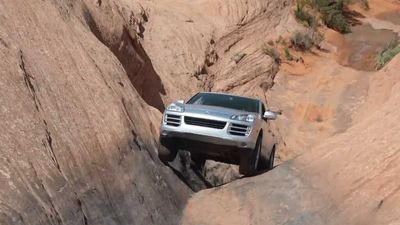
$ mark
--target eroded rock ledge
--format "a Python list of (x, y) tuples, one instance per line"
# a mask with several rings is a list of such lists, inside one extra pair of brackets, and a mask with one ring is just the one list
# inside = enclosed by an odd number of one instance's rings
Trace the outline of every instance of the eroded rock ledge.
[[(140, 46), (126, 34), (121, 23), (115, 23), (113, 29), (121, 28), (119, 38), (114, 40), (112, 35), (102, 37), (104, 41), (94, 31), (85, 3), (78, 1), (0, 1), (2, 16), (0, 20), (1, 57), (0, 95), (0, 127), (2, 131), (0, 135), (0, 224), (108, 224), (176, 224), (180, 217), (180, 213), (191, 191), (171, 171), (161, 164), (156, 156), (155, 138), (157, 134), (156, 127), (158, 120), (157, 110), (148, 105), (159, 106), (162, 92), (156, 89), (154, 93), (143, 95), (130, 73), (137, 72), (148, 76), (144, 82), (153, 83), (152, 67)], [(96, 20), (99, 32), (103, 31), (100, 27), (110, 21), (101, 18)], [(121, 58), (120, 53), (130, 59)]]

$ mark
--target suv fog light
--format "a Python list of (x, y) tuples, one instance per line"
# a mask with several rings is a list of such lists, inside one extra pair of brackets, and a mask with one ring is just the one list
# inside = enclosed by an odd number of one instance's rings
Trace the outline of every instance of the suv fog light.
[(249, 135), (251, 132), (251, 127), (249, 125), (246, 130), (246, 135)]
[(242, 147), (246, 147), (247, 145), (247, 143), (243, 142), (241, 144)]
[(164, 136), (165, 136), (169, 133), (167, 131), (163, 131), (161, 134)]

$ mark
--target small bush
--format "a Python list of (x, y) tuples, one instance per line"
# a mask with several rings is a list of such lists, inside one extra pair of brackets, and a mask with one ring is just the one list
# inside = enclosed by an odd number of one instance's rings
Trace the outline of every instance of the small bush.
[(281, 60), (279, 52), (274, 48), (266, 46), (264, 46), (263, 51), (263, 53), (271, 57), (276, 63), (280, 64), (281, 62)]
[(399, 39), (393, 39), (388, 46), (379, 53), (376, 59), (376, 69), (378, 70), (382, 68), (389, 62), (398, 54), (400, 53), (400, 46), (398, 40)]
[(330, 4), (320, 7), (320, 10), (322, 14), (322, 18), (325, 24), (329, 27), (342, 33), (349, 33), (351, 32), (350, 25), (346, 19), (343, 12), (345, 4), (343, 0), (340, 0)]
[(293, 47), (297, 50), (303, 51), (307, 51), (311, 49), (314, 45), (314, 42), (310, 35), (307, 33), (305, 33), (299, 32), (297, 30), (291, 39), (291, 43)]
[(325, 24), (330, 28), (340, 32), (343, 33), (347, 33), (351, 32), (351, 30), (350, 25), (345, 16), (345, 12), (344, 12), (346, 5), (350, 1), (346, 0), (310, 0), (306, 1), (310, 6), (317, 9), (322, 15), (322, 19)]
[(303, 4), (299, 2), (297, 4), (297, 9), (296, 7), (295, 14), (296, 18), (300, 21), (305, 25), (309, 27), (312, 27), (316, 25), (316, 18), (307, 11), (304, 8), (304, 4)]
[(294, 58), (291, 54), (288, 48), (285, 48), (284, 50), (286, 59), (290, 61), (294, 60)]
[(344, 16), (336, 10), (332, 10), (325, 14), (324, 14), (323, 18), (324, 22), (328, 27), (333, 29), (341, 33), (350, 33), (351, 31), (350, 25), (349, 24), (346, 20)]

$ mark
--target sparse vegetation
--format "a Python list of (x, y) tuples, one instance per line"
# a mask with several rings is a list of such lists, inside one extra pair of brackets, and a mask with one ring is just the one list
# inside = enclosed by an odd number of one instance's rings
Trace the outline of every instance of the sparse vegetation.
[(342, 33), (349, 33), (351, 32), (350, 25), (346, 19), (344, 13), (345, 1), (343, 0), (332, 1), (328, 0), (314, 0), (319, 3), (318, 4), (318, 8), (322, 15), (322, 18), (325, 24), (329, 27)]
[(290, 61), (293, 61), (294, 59), (294, 58), (290, 52), (291, 51), (287, 48), (284, 49), (286, 59)]
[(309, 27), (312, 27), (316, 25), (317, 21), (316, 17), (310, 14), (305, 8), (305, 4), (304, 3), (299, 1), (298, 3), (297, 1), (297, 6), (295, 11), (295, 15), (297, 19), (303, 23), (305, 25)]
[(271, 57), (276, 63), (280, 64), (281, 62), (280, 54), (279, 53), (275, 48), (268, 46), (264, 46), (263, 49), (263, 53)]
[(291, 46), (295, 49), (301, 51), (308, 51), (314, 46), (320, 48), (320, 45), (324, 38), (323, 34), (317, 31), (313, 30), (308, 30), (310, 31), (304, 32), (296, 31), (292, 37), (291, 40)]
[(346, 18), (345, 13), (345, 8), (349, 1), (350, 0), (299, 0), (298, 6), (302, 4), (307, 4), (311, 7), (319, 11), (321, 14), (323, 22), (329, 27), (342, 33), (347, 33), (351, 32), (350, 25)]
[(311, 37), (308, 33), (305, 33), (297, 31), (297, 33), (296, 31), (291, 39), (291, 41), (292, 47), (296, 49), (297, 50), (303, 51), (307, 51), (311, 49), (314, 45), (313, 39)]
[(389, 62), (398, 54), (400, 53), (400, 49), (399, 40), (396, 38), (390, 42), (388, 46), (379, 53), (376, 59), (376, 69), (378, 70), (382, 68)]

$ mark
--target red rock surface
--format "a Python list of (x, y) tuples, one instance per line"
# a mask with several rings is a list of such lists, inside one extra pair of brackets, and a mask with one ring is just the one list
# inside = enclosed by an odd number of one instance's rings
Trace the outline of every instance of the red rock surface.
[[(99, 40), (101, 33), (95, 33), (90, 13), (84, 3), (75, 1), (16, 1), (0, 1), (0, 59), (0, 119), (0, 224), (108, 224), (174, 224), (178, 222), (180, 213), (186, 200), (191, 192), (180, 180), (157, 159), (155, 143), (158, 121), (154, 119), (156, 110), (145, 103), (152, 100), (151, 96), (142, 98), (136, 89), (136, 84), (129, 78), (123, 61)], [(131, 44), (125, 46), (131, 57), (129, 62), (133, 70), (151, 72), (152, 68), (139, 44), (133, 38)], [(120, 35), (129, 40), (122, 23), (115, 22), (110, 28), (115, 34), (108, 36), (104, 33), (104, 39), (110, 36), (110, 43), (124, 45), (123, 41), (119, 40)], [(117, 16), (95, 20), (98, 27), (109, 22), (109, 18), (119, 20)]]
[[(400, 116), (399, 56), (379, 72), (364, 72), (340, 65), (340, 48), (346, 45), (343, 35), (320, 27), (325, 34), (324, 51), (315, 49), (312, 53), (292, 53), (303, 58), (301, 63), (283, 61), (280, 68), (262, 51), (267, 43), (289, 37), (296, 30), (305, 30), (293, 17), (293, 1), (237, 0), (178, 1), (82, 0), (43, 1), (0, 0), (0, 198), (0, 224), (178, 224), (322, 224), (353, 225), (400, 224), (399, 144)], [(270, 127), (279, 138), (278, 167), (270, 172), (251, 178), (241, 178), (229, 184), (194, 194), (182, 180), (188, 183), (190, 177), (179, 178), (157, 159), (158, 126), (164, 106), (177, 99), (186, 99), (199, 90), (221, 91), (258, 97), (267, 102), (269, 107), (283, 109), (283, 114)], [(374, 29), (387, 29), (396, 34), (400, 33), (400, 27), (395, 20), (387, 20), (400, 6), (396, 0), (370, 0), (371, 11), (362, 10), (357, 4), (350, 6), (365, 16), (362, 20)], [(239, 178), (236, 168), (208, 161), (206, 177), (217, 185)]]
[[(398, 103), (400, 99), (400, 81), (397, 75), (397, 69), (400, 65), (400, 57), (398, 57), (383, 70), (370, 75), (370, 79), (373, 84), (369, 93), (364, 97), (368, 99), (364, 106), (370, 109), (368, 113), (343, 133), (333, 136), (300, 156), (284, 163), (268, 173), (255, 177), (242, 179), (215, 189), (202, 191), (194, 195), (190, 200), (185, 210), (182, 224), (284, 224), (364, 224), (400, 224), (400, 213), (398, 205), (400, 201), (399, 171), (400, 159), (400, 141), (398, 137), (400, 114)], [(363, 107), (359, 109), (364, 111)]]

